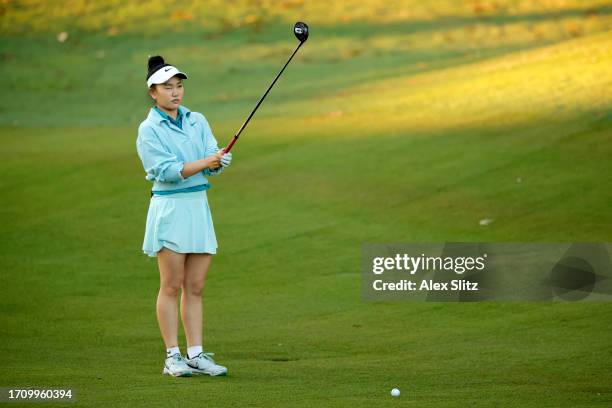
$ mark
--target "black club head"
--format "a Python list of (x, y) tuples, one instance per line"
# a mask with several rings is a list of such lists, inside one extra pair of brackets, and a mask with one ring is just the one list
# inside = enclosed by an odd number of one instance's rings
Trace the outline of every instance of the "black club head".
[(308, 31), (308, 26), (306, 23), (300, 22), (296, 22), (294, 28), (294, 33), (297, 39), (301, 42), (303, 42), (307, 40), (309, 32)]

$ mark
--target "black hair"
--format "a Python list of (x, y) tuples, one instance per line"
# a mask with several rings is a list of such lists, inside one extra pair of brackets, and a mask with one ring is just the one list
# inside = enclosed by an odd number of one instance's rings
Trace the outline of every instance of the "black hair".
[(161, 68), (168, 66), (170, 66), (170, 64), (165, 63), (165, 62), (162, 56), (156, 55), (157, 56), (153, 56), (149, 57), (148, 62), (148, 71), (146, 79), (148, 80), (151, 76)]
[[(146, 78), (147, 80), (156, 72), (161, 68), (171, 65), (165, 62), (162, 56), (157, 55), (155, 56), (150, 56), (148, 60), (148, 72)], [(155, 105), (157, 101), (151, 97), (148, 90), (147, 93), (147, 100)], [(153, 84), (148, 88), (150, 89), (155, 87), (155, 84)]]

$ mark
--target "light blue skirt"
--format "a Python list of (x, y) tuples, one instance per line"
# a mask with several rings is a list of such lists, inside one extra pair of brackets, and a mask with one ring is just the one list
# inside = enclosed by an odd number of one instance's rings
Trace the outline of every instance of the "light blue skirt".
[(159, 250), (164, 247), (179, 253), (204, 253), (215, 254), (217, 249), (217, 243), (210, 209), (205, 191), (176, 193), (168, 195), (155, 195), (151, 198), (147, 216), (145, 233), (142, 251), (150, 257), (156, 257)]

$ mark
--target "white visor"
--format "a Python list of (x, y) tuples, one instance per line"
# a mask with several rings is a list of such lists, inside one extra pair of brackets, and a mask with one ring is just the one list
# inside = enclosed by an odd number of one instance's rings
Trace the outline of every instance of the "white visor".
[(151, 87), (151, 85), (156, 84), (160, 84), (165, 82), (172, 77), (176, 75), (181, 76), (185, 79), (188, 78), (186, 74), (180, 71), (175, 67), (170, 65), (161, 68), (154, 73), (147, 81), (147, 87)]

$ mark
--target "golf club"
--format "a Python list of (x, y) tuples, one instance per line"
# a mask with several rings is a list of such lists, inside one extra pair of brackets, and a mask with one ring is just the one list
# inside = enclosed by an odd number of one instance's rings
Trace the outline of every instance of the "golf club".
[(224, 153), (228, 153), (231, 149), (250, 120), (269, 92), (276, 82), (299, 49), (306, 40), (307, 40), (309, 32), (307, 24), (302, 22), (297, 22), (294, 26), (294, 34), (300, 42), (298, 46), (275, 78), (259, 101), (246, 120), (242, 125), (238, 131), (234, 136), (232, 140), (228, 146), (224, 148)]

